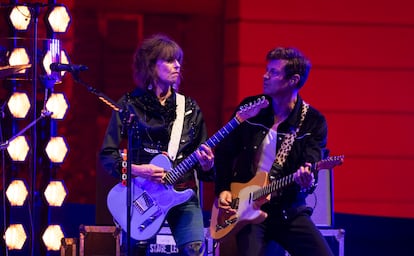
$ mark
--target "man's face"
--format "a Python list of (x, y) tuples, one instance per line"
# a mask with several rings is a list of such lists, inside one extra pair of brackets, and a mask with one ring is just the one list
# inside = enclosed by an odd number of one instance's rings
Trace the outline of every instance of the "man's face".
[(286, 92), (291, 90), (291, 87), (289, 85), (289, 80), (285, 78), (285, 73), (284, 69), (287, 62), (286, 60), (272, 60), (267, 63), (266, 72), (263, 76), (263, 93), (272, 96), (282, 95)]

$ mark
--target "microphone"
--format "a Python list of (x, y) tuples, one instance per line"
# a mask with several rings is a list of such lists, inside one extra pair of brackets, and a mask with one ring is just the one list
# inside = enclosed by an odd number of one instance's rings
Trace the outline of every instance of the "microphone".
[(51, 71), (59, 72), (63, 71), (74, 72), (84, 71), (88, 70), (88, 67), (84, 65), (67, 64), (59, 63), (51, 63), (50, 66)]

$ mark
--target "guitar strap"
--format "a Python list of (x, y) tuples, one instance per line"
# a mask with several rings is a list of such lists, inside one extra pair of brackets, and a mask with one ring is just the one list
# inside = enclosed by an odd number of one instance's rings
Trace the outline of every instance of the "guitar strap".
[[(168, 148), (168, 154), (169, 158), (173, 161), (176, 159), (177, 151), (178, 153), (179, 144), (181, 137), (183, 127), (185, 111), (185, 98), (182, 94), (176, 93), (176, 105), (177, 103), (176, 112), (176, 120), (175, 120), (173, 125), (169, 143)], [(200, 198), (199, 180), (198, 179), (196, 171), (194, 174), (195, 176), (195, 180), (197, 188), (197, 197)]]
[(178, 152), (179, 144), (181, 137), (183, 127), (185, 108), (185, 98), (182, 94), (176, 93), (176, 105), (177, 103), (176, 112), (176, 118), (173, 124), (172, 130), (168, 147), (168, 155), (173, 162), (176, 158), (177, 152)]
[(272, 169), (277, 172), (280, 172), (287, 157), (292, 147), (292, 145), (297, 136), (297, 134), (299, 131), (305, 118), (307, 112), (309, 108), (309, 104), (303, 101), (303, 103), (301, 113), (301, 117), (299, 125), (297, 126), (295, 130), (285, 136), (284, 140), (281, 145), (281, 146), (276, 155), (275, 161), (274, 161), (272, 165)]

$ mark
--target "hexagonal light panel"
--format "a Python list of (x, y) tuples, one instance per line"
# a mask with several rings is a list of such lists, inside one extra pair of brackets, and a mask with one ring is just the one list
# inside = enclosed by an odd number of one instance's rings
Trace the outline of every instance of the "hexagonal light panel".
[(68, 151), (68, 149), (65, 141), (63, 137), (51, 137), (46, 147), (46, 152), (49, 158), (52, 163), (63, 163), (64, 158), (65, 158)]
[(7, 104), (10, 111), (14, 118), (25, 118), (31, 106), (31, 104), (28, 95), (24, 92), (14, 92), (11, 96)]
[(60, 207), (62, 204), (67, 194), (67, 190), (65, 186), (63, 181), (50, 181), (48, 185), (45, 190), (44, 195), (49, 205), (52, 206)]
[(12, 207), (13, 206), (23, 206), (28, 194), (27, 186), (23, 180), (20, 180), (16, 179), (11, 182), (8, 187), (6, 191), (6, 195)]
[(10, 55), (9, 60), (9, 65), (13, 66), (18, 65), (30, 64), (30, 59), (26, 49), (21, 47), (19, 48), (14, 48)]
[(63, 119), (67, 111), (68, 107), (67, 101), (64, 94), (62, 93), (52, 93), (47, 101), (46, 106), (47, 110), (51, 111), (52, 113), (51, 117), (54, 119)]
[(55, 6), (50, 12), (47, 16), (48, 25), (49, 25), (51, 30), (55, 33), (62, 33), (66, 32), (71, 20), (70, 16), (66, 7), (64, 6)]
[(49, 225), (47, 229), (45, 231), (42, 237), (43, 242), (46, 246), (47, 250), (52, 251), (56, 251), (60, 250), (61, 243), (61, 239), (65, 237), (60, 226), (58, 225)]
[(31, 13), (28, 7), (24, 5), (18, 5), (14, 7), (10, 13), (9, 18), (15, 30), (22, 31), (26, 31), (30, 23), (31, 17)]
[(4, 237), (5, 243), (9, 250), (21, 250), (27, 238), (27, 237), (26, 233), (22, 224), (11, 224), (7, 229), (5, 232)]
[(25, 136), (18, 136), (10, 142), (7, 148), (8, 153), (12, 160), (17, 162), (21, 162), (25, 161), (26, 158), (30, 149), (27, 140)]

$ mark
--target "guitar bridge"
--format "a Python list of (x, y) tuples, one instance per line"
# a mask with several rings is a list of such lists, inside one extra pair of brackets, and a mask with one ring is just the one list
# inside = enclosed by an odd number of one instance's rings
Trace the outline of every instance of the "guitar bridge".
[(134, 206), (140, 213), (141, 214), (145, 213), (147, 210), (153, 206), (154, 206), (154, 202), (150, 196), (145, 192), (143, 192), (138, 198), (133, 201), (133, 204)]

